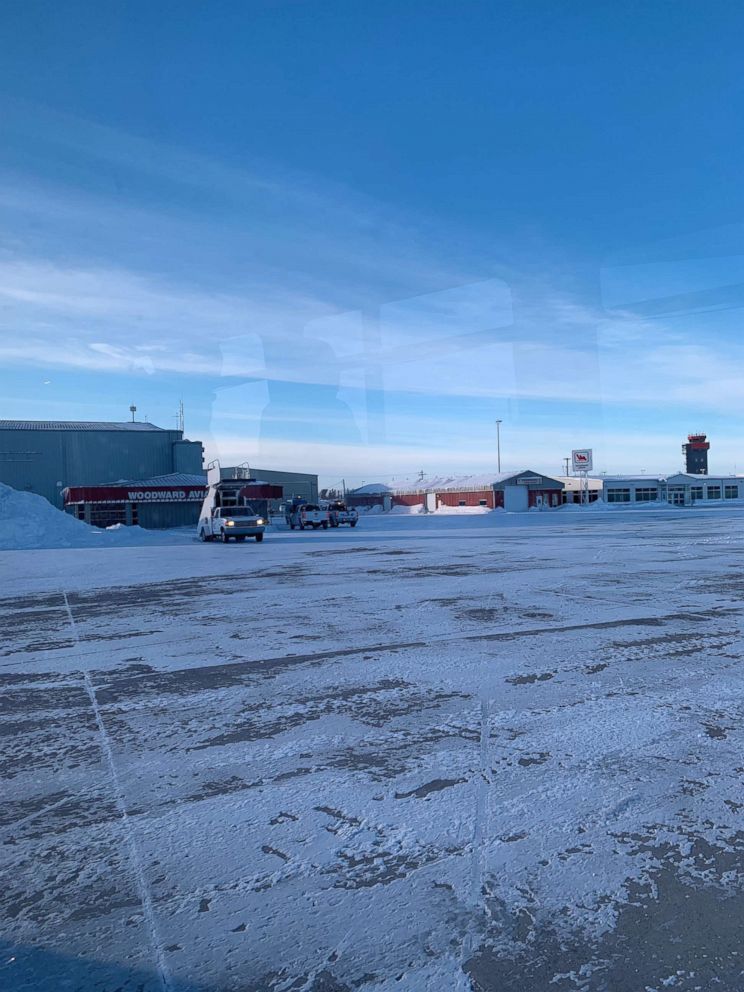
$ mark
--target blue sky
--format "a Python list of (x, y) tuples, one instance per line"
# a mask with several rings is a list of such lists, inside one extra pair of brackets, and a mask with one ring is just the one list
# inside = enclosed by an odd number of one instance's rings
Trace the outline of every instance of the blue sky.
[(737, 3), (343, 2), (60, 4), (10, 1), (0, 9), (4, 54), (0, 70), (0, 418), (125, 419), (131, 401), (153, 422), (172, 427), (180, 398), (185, 403), (187, 432), (224, 460), (317, 471), (327, 480), (368, 481), (400, 472), (486, 471), (495, 466), (495, 419), (502, 418), (503, 466), (556, 472), (572, 447), (594, 446), (597, 468), (618, 471), (675, 469), (688, 430), (709, 430), (712, 469), (744, 471), (741, 314), (744, 297), (741, 40), (744, 12)]

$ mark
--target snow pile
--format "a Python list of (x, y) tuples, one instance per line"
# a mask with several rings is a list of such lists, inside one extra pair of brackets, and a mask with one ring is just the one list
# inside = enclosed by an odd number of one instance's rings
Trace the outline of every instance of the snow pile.
[(493, 512), (492, 509), (486, 506), (450, 506), (442, 504), (437, 508), (435, 512), (440, 515), (454, 515), (463, 514), (470, 515), (487, 514)]
[(104, 543), (103, 533), (52, 506), (45, 498), (36, 494), (18, 491), (6, 485), (0, 484), (0, 550), (14, 550), (32, 548), (84, 547), (99, 546)]
[[(195, 527), (184, 527), (162, 530), (149, 530), (138, 525), (127, 525), (119, 523), (105, 528), (103, 534), (106, 545), (133, 545), (140, 546), (144, 544), (159, 543), (172, 543), (173, 538), (195, 540)], [(98, 531), (97, 527), (89, 527), (89, 530)]]
[(396, 504), (391, 507), (390, 514), (403, 514), (405, 515), (422, 513), (424, 510), (424, 505), (422, 502), (418, 504), (410, 505)]
[(0, 550), (13, 550), (126, 546), (189, 540), (193, 539), (193, 529), (171, 533), (147, 531), (139, 527), (127, 527), (120, 525), (104, 530), (89, 525), (54, 507), (43, 497), (33, 493), (19, 491), (0, 483)]

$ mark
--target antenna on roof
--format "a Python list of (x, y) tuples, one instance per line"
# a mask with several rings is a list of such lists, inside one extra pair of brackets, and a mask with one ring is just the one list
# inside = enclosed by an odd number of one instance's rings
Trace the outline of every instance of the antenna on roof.
[(132, 416), (132, 422), (135, 422), (135, 414), (137, 409), (136, 405), (132, 404), (129, 408), (130, 411)]
[(185, 429), (184, 408), (183, 399), (179, 400), (178, 421), (178, 429), (183, 433)]

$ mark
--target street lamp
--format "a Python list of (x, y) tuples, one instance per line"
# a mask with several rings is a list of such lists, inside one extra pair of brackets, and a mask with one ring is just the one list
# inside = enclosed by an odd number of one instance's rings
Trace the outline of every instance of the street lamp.
[(501, 473), (501, 463), (500, 440), (500, 426), (502, 422), (501, 418), (495, 421), (497, 429), (497, 464), (498, 472)]

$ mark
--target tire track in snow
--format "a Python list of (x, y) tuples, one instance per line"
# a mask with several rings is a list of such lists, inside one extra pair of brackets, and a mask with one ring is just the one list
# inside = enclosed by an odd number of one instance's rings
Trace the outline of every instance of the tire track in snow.
[[(120, 816), (130, 853), (130, 860), (139, 897), (142, 904), (143, 913), (149, 934), (159, 980), (163, 992), (172, 992), (172, 984), (162, 942), (159, 935), (151, 894), (145, 875), (141, 852), (129, 817), (114, 760), (111, 742), (103, 720), (93, 684), (87, 669), (82, 669), (82, 681), (90, 700), (99, 734), (101, 751), (109, 771), (115, 800)], [(62, 591), (64, 603), (77, 650), (80, 644), (80, 637), (66, 591)]]

